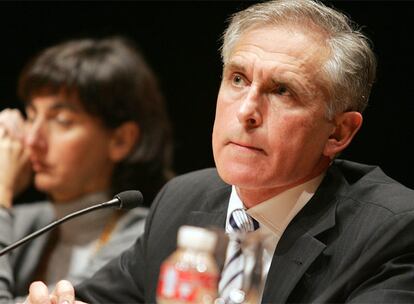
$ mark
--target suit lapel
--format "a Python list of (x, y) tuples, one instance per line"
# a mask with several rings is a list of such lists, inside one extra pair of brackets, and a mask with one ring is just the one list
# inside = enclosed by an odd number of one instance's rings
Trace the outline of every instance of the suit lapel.
[(338, 202), (336, 195), (339, 190), (346, 185), (341, 176), (338, 176), (336, 171), (330, 169), (322, 183), (313, 197), (288, 226), (278, 244), (274, 254), (265, 285), (262, 302), (265, 303), (286, 303), (292, 291), (309, 267), (327, 246), (318, 238), (321, 234), (335, 226), (336, 209)]
[[(269, 272), (264, 291), (263, 300), (264, 303), (271, 302), (283, 303), (287, 301), (288, 297), (300, 279), (308, 268), (321, 253), (326, 248), (325, 244), (321, 242), (316, 238), (308, 233), (298, 222), (288, 227), (280, 241), (275, 252)], [(333, 225), (326, 225), (326, 230)]]
[(216, 227), (224, 229), (225, 222), (226, 218), (226, 212), (216, 213), (212, 212), (194, 211), (189, 214), (188, 220), (188, 224), (190, 225), (202, 227)]
[[(278, 303), (285, 303), (288, 297), (299, 280), (303, 276), (305, 271), (322, 251), (326, 246), (309, 236), (304, 236), (303, 238), (299, 239), (287, 253), (281, 255), (279, 254), (274, 257), (268, 276), (269, 279), (266, 284), (263, 300), (264, 303), (270, 302), (274, 302), (276, 298)], [(304, 251), (308, 252), (306, 256), (302, 255)]]
[(190, 212), (187, 218), (187, 223), (191, 225), (203, 227), (215, 227), (219, 228), (224, 229), (229, 199), (231, 191), (231, 186), (225, 185), (207, 194), (204, 198), (199, 198), (203, 200), (200, 210), (195, 210)]

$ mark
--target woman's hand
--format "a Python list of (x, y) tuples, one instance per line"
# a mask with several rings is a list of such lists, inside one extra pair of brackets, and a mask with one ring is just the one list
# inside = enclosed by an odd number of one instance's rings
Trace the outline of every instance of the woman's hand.
[(22, 115), (18, 110), (7, 109), (0, 112), (0, 198), (0, 205), (9, 209), (12, 205), (13, 198), (27, 187), (31, 181), (32, 173), (28, 153), (24, 145), (24, 140), (25, 122)]

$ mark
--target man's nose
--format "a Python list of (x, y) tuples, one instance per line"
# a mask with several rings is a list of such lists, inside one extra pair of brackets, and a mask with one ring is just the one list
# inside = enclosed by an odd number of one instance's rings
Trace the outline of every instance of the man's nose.
[(251, 128), (255, 128), (261, 125), (263, 121), (262, 113), (261, 108), (261, 98), (259, 90), (253, 86), (251, 86), (247, 94), (241, 102), (238, 111), (237, 115), (239, 122), (249, 129)]

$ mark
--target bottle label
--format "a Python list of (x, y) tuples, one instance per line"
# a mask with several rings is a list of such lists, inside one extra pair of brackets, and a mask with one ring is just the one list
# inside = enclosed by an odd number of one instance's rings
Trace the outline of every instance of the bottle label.
[(159, 280), (157, 288), (157, 297), (184, 302), (200, 303), (206, 301), (203, 299), (206, 295), (212, 302), (216, 296), (217, 284), (217, 276), (210, 273), (201, 273), (194, 270), (195, 269), (186, 271), (178, 269), (173, 265), (168, 263), (166, 263), (161, 266)]

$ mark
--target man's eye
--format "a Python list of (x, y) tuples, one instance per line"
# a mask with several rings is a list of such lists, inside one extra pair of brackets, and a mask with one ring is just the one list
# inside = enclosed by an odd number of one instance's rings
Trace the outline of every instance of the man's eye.
[(237, 74), (233, 75), (232, 79), (232, 83), (237, 86), (239, 86), (243, 85), (244, 81), (243, 77), (240, 75)]
[(286, 86), (281, 85), (277, 87), (275, 91), (276, 94), (285, 96), (286, 95), (290, 95), (290, 92)]

